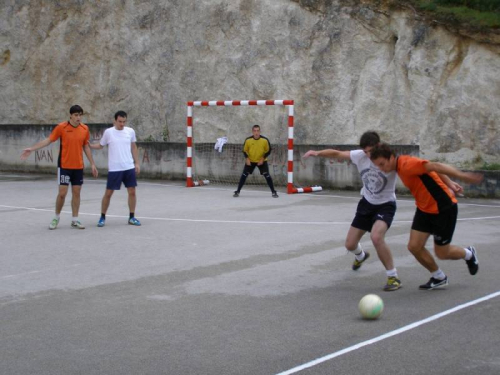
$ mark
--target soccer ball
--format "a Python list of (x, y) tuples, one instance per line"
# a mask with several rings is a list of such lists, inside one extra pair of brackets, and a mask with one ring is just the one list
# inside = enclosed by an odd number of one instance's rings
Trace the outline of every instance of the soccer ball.
[(361, 314), (364, 319), (377, 319), (381, 314), (383, 310), (384, 305), (382, 299), (378, 295), (372, 294), (368, 294), (361, 299), (358, 306), (359, 310)]

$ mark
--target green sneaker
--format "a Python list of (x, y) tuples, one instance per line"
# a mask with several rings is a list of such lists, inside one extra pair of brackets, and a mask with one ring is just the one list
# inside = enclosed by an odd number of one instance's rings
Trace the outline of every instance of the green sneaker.
[(370, 253), (366, 251), (365, 252), (365, 257), (360, 261), (359, 262), (356, 258), (353, 263), (352, 268), (354, 271), (358, 270), (365, 261), (370, 257)]
[(72, 221), (71, 223), (71, 227), (77, 229), (85, 229), (85, 226), (79, 221)]
[(386, 291), (394, 291), (402, 287), (402, 285), (401, 280), (396, 277), (388, 277), (387, 283), (384, 287), (383, 290)]
[(54, 218), (51, 222), (49, 226), (49, 229), (52, 230), (56, 229), (58, 225), (60, 219), (58, 218)]

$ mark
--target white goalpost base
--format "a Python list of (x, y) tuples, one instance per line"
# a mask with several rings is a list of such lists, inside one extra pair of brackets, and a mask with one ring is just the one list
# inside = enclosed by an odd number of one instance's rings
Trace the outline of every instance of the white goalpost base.
[(187, 158), (186, 181), (186, 187), (202, 186), (211, 182), (207, 179), (197, 179), (193, 174), (193, 161), (194, 157), (193, 152), (193, 107), (214, 107), (243, 106), (285, 106), (288, 110), (288, 131), (287, 154), (287, 194), (316, 192), (323, 189), (319, 186), (295, 188), (293, 184), (293, 152), (294, 130), (294, 100), (237, 100), (235, 101), (189, 101), (187, 104)]

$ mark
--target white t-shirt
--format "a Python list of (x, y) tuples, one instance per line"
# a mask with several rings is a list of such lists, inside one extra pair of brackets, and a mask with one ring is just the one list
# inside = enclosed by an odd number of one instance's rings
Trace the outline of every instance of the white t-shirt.
[(363, 183), (363, 187), (361, 193), (369, 203), (377, 205), (396, 200), (395, 192), (396, 176), (396, 171), (392, 171), (388, 173), (383, 172), (375, 166), (363, 150), (354, 150), (350, 152), (350, 157), (353, 163), (356, 165), (361, 177)]
[(100, 141), (100, 145), (104, 146), (108, 145), (108, 171), (114, 172), (128, 170), (135, 168), (131, 148), (131, 143), (136, 141), (135, 131), (131, 127), (126, 127), (122, 130), (118, 130), (114, 127), (106, 129)]

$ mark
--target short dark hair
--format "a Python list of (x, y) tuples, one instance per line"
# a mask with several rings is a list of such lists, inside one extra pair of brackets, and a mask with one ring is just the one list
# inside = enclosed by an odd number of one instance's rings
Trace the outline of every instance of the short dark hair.
[(378, 145), (374, 146), (374, 147), (370, 152), (370, 158), (371, 160), (375, 160), (381, 157), (385, 159), (389, 160), (391, 156), (396, 156), (396, 155), (395, 151), (391, 149), (391, 148), (388, 144), (384, 143), (379, 143)]
[(254, 126), (253, 124), (252, 130), (256, 128), (259, 128), (260, 130), (260, 125), (256, 124)]
[(374, 131), (365, 131), (367, 132), (363, 133), (360, 139), (360, 145), (361, 149), (363, 149), (367, 147), (373, 147), (380, 143), (380, 137), (378, 133)]
[(121, 111), (116, 112), (114, 116), (115, 121), (119, 117), (127, 118), (127, 113), (124, 111), (119, 110)]
[(72, 107), (71, 105), (70, 111), (70, 115), (74, 114), (75, 113), (83, 114), (84, 111), (83, 110), (81, 106), (77, 105), (73, 105)]

